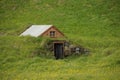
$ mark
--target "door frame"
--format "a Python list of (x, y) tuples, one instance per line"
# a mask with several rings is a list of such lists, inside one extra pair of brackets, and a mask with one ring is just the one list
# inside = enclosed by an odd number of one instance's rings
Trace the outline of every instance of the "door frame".
[[(56, 55), (55, 50), (55, 44), (62, 44), (62, 50), (63, 48), (62, 54), (62, 58), (64, 58), (64, 42), (53, 42), (53, 45), (54, 55), (57, 60), (55, 53)], [(60, 57), (59, 59), (61, 59)]]

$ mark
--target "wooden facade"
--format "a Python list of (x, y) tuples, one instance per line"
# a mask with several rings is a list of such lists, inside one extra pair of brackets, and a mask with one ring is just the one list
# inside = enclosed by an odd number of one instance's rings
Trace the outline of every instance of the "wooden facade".
[(43, 33), (42, 32), (41, 36), (44, 36), (52, 38), (59, 38), (64, 37), (64, 34), (57, 29), (57, 28), (53, 26), (51, 27)]

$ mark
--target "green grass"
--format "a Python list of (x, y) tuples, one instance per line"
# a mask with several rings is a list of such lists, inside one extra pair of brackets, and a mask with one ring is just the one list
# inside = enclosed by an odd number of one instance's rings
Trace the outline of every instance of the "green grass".
[[(1, 0), (0, 3), (0, 80), (119, 80), (120, 70), (120, 21), (120, 11), (119, 7), (120, 1), (118, 0), (75, 0), (46, 0), (48, 1), (42, 0)], [(90, 49), (90, 55), (86, 56), (86, 55), (79, 56), (75, 55), (72, 55), (64, 59), (60, 60), (55, 60), (53, 53), (46, 50), (43, 46), (45, 38), (23, 37), (19, 37), (20, 32), (21, 33), (28, 27), (33, 24), (52, 24), (62, 31), (73, 44), (80, 45), (86, 48)]]

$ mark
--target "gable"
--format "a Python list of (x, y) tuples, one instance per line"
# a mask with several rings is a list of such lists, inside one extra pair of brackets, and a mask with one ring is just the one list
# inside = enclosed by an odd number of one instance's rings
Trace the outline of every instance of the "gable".
[[(50, 28), (41, 35), (42, 36), (47, 36), (53, 38), (64, 37), (64, 34), (55, 27), (53, 26)], [(51, 34), (52, 31), (52, 36)], [(53, 33), (54, 31), (54, 35)]]

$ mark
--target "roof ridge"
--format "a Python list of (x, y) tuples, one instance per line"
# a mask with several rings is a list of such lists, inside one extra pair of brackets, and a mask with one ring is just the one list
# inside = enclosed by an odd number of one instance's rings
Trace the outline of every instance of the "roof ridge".
[(54, 26), (52, 25), (30, 25), (33, 26)]

